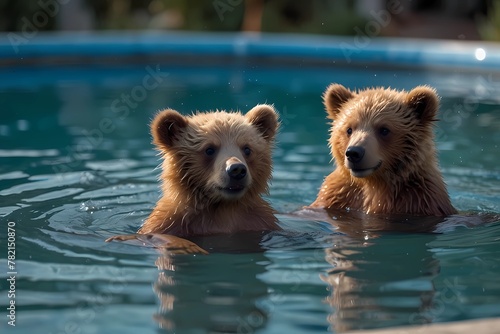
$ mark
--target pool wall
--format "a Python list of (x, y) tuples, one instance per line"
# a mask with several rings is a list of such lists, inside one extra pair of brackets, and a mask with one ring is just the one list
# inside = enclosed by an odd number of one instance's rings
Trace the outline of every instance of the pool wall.
[(239, 61), (243, 59), (257, 60), (268, 65), (276, 65), (290, 62), (303, 65), (340, 66), (364, 66), (365, 64), (396, 67), (413, 67), (431, 69), (473, 71), (500, 71), (500, 45), (492, 43), (410, 39), (372, 38), (366, 36), (332, 37), (309, 35), (221, 33), (156, 32), (136, 33), (103, 32), (99, 33), (39, 33), (31, 38), (24, 37), (22, 33), (12, 33), (0, 34), (0, 66), (83, 64), (120, 64), (144, 61), (144, 59), (161, 59), (184, 63), (191, 61), (205, 64), (214, 63), (227, 64), (228, 61)]

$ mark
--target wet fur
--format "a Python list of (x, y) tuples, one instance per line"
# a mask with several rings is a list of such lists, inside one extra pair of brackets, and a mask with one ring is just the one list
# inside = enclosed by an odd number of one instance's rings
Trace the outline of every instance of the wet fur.
[[(273, 208), (261, 197), (269, 191), (268, 184), (271, 176), (272, 166), (271, 154), (278, 125), (277, 114), (271, 106), (258, 105), (244, 115), (238, 112), (225, 112), (219, 111), (183, 116), (173, 110), (164, 110), (157, 115), (151, 126), (153, 141), (163, 158), (161, 179), (163, 196), (138, 232), (142, 234), (151, 233), (166, 233), (182, 237), (201, 235), (222, 234), (250, 231), (279, 230)], [(234, 154), (247, 165), (249, 182), (246, 192), (239, 199), (228, 199), (221, 195), (217, 185), (223, 180), (222, 169), (225, 159), (230, 159)], [(217, 158), (208, 158), (204, 152), (208, 146), (217, 147)], [(246, 145), (252, 149), (249, 156), (238, 153), (238, 149)], [(227, 153), (232, 156), (221, 156)]]
[[(433, 131), (433, 127), (438, 109), (438, 97), (433, 89), (425, 86), (420, 86), (409, 92), (378, 88), (353, 92), (340, 85), (333, 84), (327, 88), (323, 97), (328, 116), (333, 121), (329, 143), (337, 168), (326, 177), (316, 199), (310, 206), (331, 209), (348, 209), (362, 211), (366, 213), (446, 216), (456, 213), (450, 201), (438, 164)], [(371, 161), (382, 161), (381, 167), (366, 177), (355, 177), (346, 166), (346, 148), (352, 144), (351, 139), (371, 148), (365, 154), (371, 155)], [(390, 130), (389, 135), (382, 138), (378, 131), (384, 126)], [(347, 135), (345, 130), (350, 127), (353, 131), (351, 135)]]

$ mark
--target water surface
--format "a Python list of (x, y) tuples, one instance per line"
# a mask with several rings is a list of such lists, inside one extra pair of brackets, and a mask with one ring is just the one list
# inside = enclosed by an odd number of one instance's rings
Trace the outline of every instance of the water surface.
[[(499, 219), (474, 227), (459, 226), (436, 233), (402, 231), (382, 232), (347, 224), (348, 229), (336, 228), (326, 221), (288, 215), (313, 201), (324, 176), (333, 169), (327, 145), (328, 128), (320, 97), (327, 84), (336, 81), (352, 88), (381, 85), (406, 90), (423, 83), (436, 87), (442, 97), (441, 120), (436, 129), (440, 161), (453, 204), (461, 211), (477, 215), (500, 213), (500, 169), (499, 165), (500, 125), (500, 78), (488, 73), (450, 72), (382, 69), (378, 67), (354, 68), (267, 68), (260, 66), (199, 67), (181, 68), (157, 63), (119, 67), (4, 68), (0, 72), (0, 214), (5, 237), (9, 221), (15, 223), (16, 251), (16, 328), (17, 332), (76, 333), (238, 332), (283, 333), (339, 332), (349, 329), (387, 327), (500, 316)], [(283, 231), (264, 234), (201, 238), (200, 243), (213, 253), (208, 256), (172, 256), (157, 253), (154, 249), (119, 243), (105, 244), (102, 240), (113, 234), (133, 233), (147, 216), (160, 195), (157, 180), (159, 159), (152, 147), (148, 125), (156, 111), (168, 107), (187, 113), (197, 110), (234, 109), (246, 111), (258, 103), (273, 103), (281, 115), (282, 126), (274, 156), (274, 175), (268, 199), (278, 212)], [(8, 302), (6, 243), (2, 242), (1, 299)], [(0, 324), (1, 330), (10, 329), (5, 316)], [(152, 71), (157, 74), (154, 81), (143, 82)]]

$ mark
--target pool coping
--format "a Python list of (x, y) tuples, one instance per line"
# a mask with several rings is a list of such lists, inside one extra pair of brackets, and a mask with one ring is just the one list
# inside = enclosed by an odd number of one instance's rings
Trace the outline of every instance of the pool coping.
[(374, 38), (366, 36), (352, 36), (348, 37), (296, 34), (214, 33), (151, 31), (141, 32), (126, 32), (106, 31), (104, 32), (55, 32), (51, 33), (33, 32), (12, 32), (0, 34), (0, 66), (48, 64), (57, 65), (68, 63), (98, 63), (108, 59), (109, 63), (125, 62), (146, 57), (174, 57), (186, 61), (191, 57), (209, 59), (221, 59), (222, 64), (229, 58), (245, 59), (252, 58), (272, 64), (279, 64), (286, 60), (305, 65), (312, 63), (337, 66), (374, 64), (395, 66), (455, 69), (482, 71), (500, 71), (500, 45), (496, 43), (477, 41), (462, 41), (386, 38)]
[(408, 326), (370, 330), (349, 331), (345, 333), (358, 334), (423, 334), (421, 333), (430, 334), (467, 334), (471, 333), (482, 334), (494, 334), (498, 333), (500, 326), (500, 318), (487, 318), (483, 319), (478, 319), (443, 323), (439, 323), (417, 326)]

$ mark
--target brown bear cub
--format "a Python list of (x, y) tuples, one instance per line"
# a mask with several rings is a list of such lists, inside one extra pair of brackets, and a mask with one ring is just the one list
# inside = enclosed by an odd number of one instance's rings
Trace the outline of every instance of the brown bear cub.
[(244, 116), (240, 113), (215, 112), (201, 113), (186, 117), (171, 109), (162, 111), (156, 116), (151, 125), (153, 141), (163, 158), (161, 179), (163, 196), (138, 232), (142, 234), (151, 233), (164, 233), (182, 237), (250, 231), (278, 230), (277, 220), (271, 207), (261, 196), (267, 193), (272, 170), (272, 150), (278, 126), (278, 117), (273, 107), (266, 105), (257, 105)]
[(438, 216), (447, 216), (457, 212), (451, 204), (438, 164), (433, 131), (433, 127), (439, 107), (439, 100), (434, 89), (426, 86), (419, 86), (408, 92), (389, 89), (377, 88), (354, 92), (338, 84), (333, 84), (328, 87), (323, 96), (328, 117), (333, 121), (329, 143), (332, 155), (336, 163), (336, 169), (326, 177), (315, 200), (310, 207), (356, 210), (369, 214), (404, 214)]

